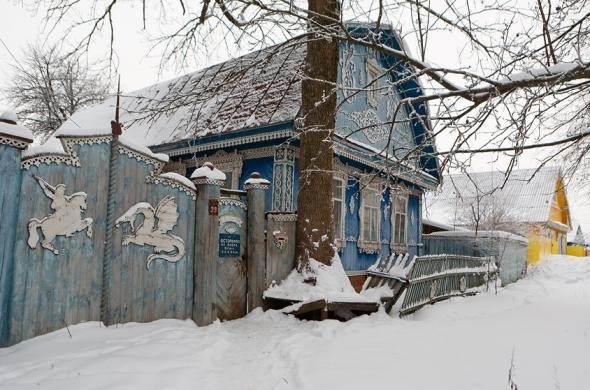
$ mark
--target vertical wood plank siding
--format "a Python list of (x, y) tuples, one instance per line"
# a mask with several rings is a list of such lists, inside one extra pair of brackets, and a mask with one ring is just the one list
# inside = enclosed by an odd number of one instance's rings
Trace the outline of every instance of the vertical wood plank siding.
[[(117, 179), (113, 202), (115, 219), (139, 202), (148, 202), (155, 208), (164, 196), (173, 196), (178, 206), (179, 218), (171, 232), (185, 240), (185, 256), (175, 264), (156, 259), (147, 270), (145, 262), (155, 247), (134, 245), (122, 246), (122, 238), (129, 227), (114, 228), (112, 242), (112, 259), (107, 268), (103, 269), (107, 221), (110, 144), (103, 142), (92, 144), (74, 144), (74, 151), (80, 159), (80, 166), (42, 162), (25, 170), (20, 168), (20, 151), (1, 144), (0, 165), (3, 174), (0, 201), (3, 222), (0, 226), (0, 233), (3, 238), (0, 247), (0, 345), (8, 345), (79, 322), (100, 320), (103, 274), (108, 272), (108, 307), (113, 323), (133, 321), (146, 322), (161, 318), (176, 318), (183, 319), (191, 317), (193, 304), (193, 270), (195, 223), (195, 200), (182, 189), (163, 184), (146, 183), (146, 179), (156, 167), (149, 159), (137, 159), (124, 154), (118, 154)], [(79, 191), (87, 193), (87, 208), (81, 217), (93, 219), (92, 238), (87, 237), (86, 230), (74, 233), (71, 237), (57, 236), (52, 243), (60, 251), (57, 255), (38, 244), (33, 250), (26, 244), (29, 234), (27, 226), (31, 218), (43, 218), (55, 212), (50, 208), (51, 200), (44, 193), (34, 175), (41, 177), (51, 185), (65, 184), (67, 196)]]
[[(47, 164), (32, 167), (22, 172), (21, 195), (17, 224), (17, 239), (15, 247), (14, 286), (11, 296), (12, 305), (10, 312), (10, 334), (9, 342), (12, 343), (61, 328), (68, 324), (84, 321), (99, 320), (102, 277), (102, 265), (105, 235), (105, 215), (107, 200), (107, 182), (101, 177), (104, 167), (108, 167), (109, 144), (103, 143), (94, 145), (75, 145), (77, 154), (83, 157), (81, 167)], [(85, 231), (76, 232), (70, 237), (58, 236), (53, 243), (60, 253), (56, 255), (38, 245), (34, 250), (27, 245), (28, 232), (27, 225), (31, 218), (44, 218), (53, 212), (50, 208), (51, 200), (46, 197), (33, 175), (38, 175), (52, 185), (62, 184), (66, 185), (66, 195), (81, 191), (88, 193), (87, 208), (82, 216), (93, 218), (93, 237), (88, 239)]]
[(0, 346), (8, 343), (8, 322), (10, 306), (10, 297), (13, 284), (14, 251), (16, 228), (19, 207), (21, 174), (20, 167), (20, 150), (14, 147), (0, 144), (0, 170), (3, 174), (2, 180), (0, 184), (0, 214), (2, 217), (0, 224)]

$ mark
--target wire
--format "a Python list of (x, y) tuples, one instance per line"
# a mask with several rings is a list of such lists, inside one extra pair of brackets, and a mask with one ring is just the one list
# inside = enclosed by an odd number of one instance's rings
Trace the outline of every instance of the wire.
[(0, 36), (0, 41), (5, 48), (11, 56), (14, 59), (21, 69), (23, 69), (23, 67), (19, 60), (16, 57), (9, 48), (1, 37)]

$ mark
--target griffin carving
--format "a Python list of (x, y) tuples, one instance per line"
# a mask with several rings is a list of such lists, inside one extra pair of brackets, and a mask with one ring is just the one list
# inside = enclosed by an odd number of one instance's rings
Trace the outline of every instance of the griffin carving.
[[(151, 262), (157, 259), (161, 259), (173, 263), (179, 261), (184, 255), (185, 251), (185, 247), (183, 239), (170, 233), (177, 222), (179, 214), (177, 205), (173, 196), (166, 196), (160, 201), (155, 210), (148, 202), (140, 202), (131, 207), (120, 217), (116, 221), (115, 227), (119, 227), (122, 224), (129, 223), (133, 234), (123, 235), (122, 244), (125, 246), (132, 244), (141, 246), (148, 245), (154, 247), (154, 253), (148, 256), (146, 264), (148, 271)], [(134, 225), (139, 214), (143, 214), (143, 220), (136, 226)]]

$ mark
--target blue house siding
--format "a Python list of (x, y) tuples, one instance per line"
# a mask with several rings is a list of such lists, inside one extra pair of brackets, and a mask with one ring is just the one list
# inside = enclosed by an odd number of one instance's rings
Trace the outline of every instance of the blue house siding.
[(411, 256), (418, 255), (418, 245), (420, 242), (420, 235), (421, 235), (419, 223), (420, 219), (419, 197), (411, 195), (408, 198), (408, 210), (406, 218), (407, 218), (407, 234), (408, 252)]
[[(273, 157), (262, 157), (260, 158), (256, 158), (244, 160), (242, 171), (242, 174), (239, 181), (239, 188), (243, 190), (245, 181), (249, 178), (252, 173), (256, 172), (260, 173), (261, 177), (266, 179), (272, 182), (273, 174)], [(272, 183), (271, 188), (265, 192), (265, 210), (268, 211), (272, 210)]]
[[(407, 252), (413, 255), (418, 253), (420, 241), (420, 197), (425, 188), (433, 188), (437, 185), (438, 171), (437, 159), (427, 155), (434, 151), (434, 146), (425, 142), (430, 131), (428, 120), (424, 120), (428, 113), (428, 106), (422, 102), (398, 108), (399, 101), (408, 97), (420, 96), (423, 92), (417, 82), (409, 80), (398, 82), (414, 71), (411, 67), (395, 58), (385, 56), (365, 46), (341, 42), (339, 50), (338, 83), (344, 87), (337, 92), (338, 110), (335, 114), (335, 156), (347, 166), (347, 173), (356, 172), (381, 176), (380, 181), (387, 187), (396, 187), (401, 184), (407, 201), (406, 218), (406, 245), (397, 245), (393, 247), (396, 252)], [(195, 155), (214, 154), (219, 148), (220, 143), (234, 142), (230, 149), (244, 155), (242, 171), (239, 182), (240, 189), (252, 171), (257, 171), (272, 183), (271, 189), (266, 193), (265, 204), (267, 211), (287, 211), (296, 210), (299, 187), (299, 160), (295, 159), (292, 167), (294, 172), (292, 186), (286, 186), (282, 177), (285, 167), (280, 150), (299, 146), (295, 136), (280, 139), (269, 137), (276, 130), (294, 130), (295, 116), (288, 121), (277, 124), (268, 123), (252, 128), (237, 128), (229, 132), (217, 135), (208, 135), (192, 141), (183, 141), (182, 145), (160, 145), (154, 150), (174, 153), (175, 148), (182, 148), (186, 151), (190, 144), (199, 145)], [(377, 248), (370, 244), (363, 248), (359, 248), (361, 195), (358, 177), (349, 176), (345, 195), (344, 242), (339, 250), (345, 270), (350, 271), (363, 270), (375, 262), (379, 256), (390, 256), (392, 249), (392, 197), (389, 190), (384, 191), (380, 204), (380, 242)], [(384, 30), (380, 36), (381, 42), (397, 50), (404, 50), (395, 32)], [(417, 164), (419, 169), (409, 168), (387, 183), (383, 172), (395, 164), (407, 164), (410, 168)], [(246, 159), (249, 151), (270, 146), (277, 149), (273, 157)], [(350, 32), (354, 35), (365, 35), (370, 32), (369, 28), (353, 25)], [(415, 150), (419, 144), (424, 156), (408, 158), (408, 153)], [(290, 188), (292, 203), (286, 207), (285, 195)], [(378, 76), (374, 91), (369, 85)], [(299, 100), (293, 100), (294, 104), (300, 104)]]

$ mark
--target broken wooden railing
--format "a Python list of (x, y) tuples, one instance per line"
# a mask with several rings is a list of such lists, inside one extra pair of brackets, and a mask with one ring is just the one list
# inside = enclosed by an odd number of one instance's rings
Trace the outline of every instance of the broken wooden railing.
[(372, 289), (380, 289), (386, 287), (391, 291), (391, 295), (380, 298), (388, 314), (393, 306), (401, 296), (407, 285), (407, 275), (412, 268), (415, 257), (411, 257), (406, 253), (404, 254), (393, 254), (389, 257), (381, 258), (367, 270), (367, 277), (361, 291), (361, 294), (366, 294)]
[(411, 269), (407, 276), (407, 290), (400, 311), (400, 315), (405, 315), (413, 312), (428, 304), (455, 296), (474, 294), (482, 290), (487, 290), (490, 286), (495, 284), (497, 277), (498, 270), (496, 266), (494, 257), (477, 257), (453, 255), (428, 255), (415, 258)]

